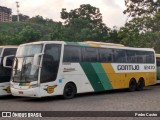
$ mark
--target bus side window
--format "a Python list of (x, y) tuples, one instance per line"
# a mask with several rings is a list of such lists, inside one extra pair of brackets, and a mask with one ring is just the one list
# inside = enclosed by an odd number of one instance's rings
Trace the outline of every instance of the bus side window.
[(41, 75), (41, 83), (50, 82), (56, 80), (59, 66), (60, 57), (61, 45), (55, 44), (47, 44), (45, 47), (43, 58), (42, 64)]
[(137, 58), (137, 62), (140, 63), (147, 63), (146, 58), (147, 56), (145, 51), (137, 51), (136, 54)]
[(157, 67), (160, 67), (160, 58), (156, 58), (156, 61)]
[(106, 63), (109, 62), (113, 62), (113, 53), (112, 49), (108, 48), (104, 49), (105, 48), (100, 48), (99, 51), (99, 58), (100, 56), (99, 61), (102, 62)]
[[(3, 58), (6, 56), (11, 55), (15, 55), (16, 53), (17, 48), (5, 48), (2, 56), (3, 56), (2, 59), (1, 63), (3, 63)], [(13, 61), (14, 57), (10, 57), (12, 58), (7, 59), (7, 64), (5, 65), (9, 66), (12, 66)]]
[(114, 62), (119, 63), (123, 63), (127, 62), (126, 54), (126, 50), (116, 49), (114, 51)]
[(82, 47), (82, 61), (85, 62), (98, 62), (99, 57), (98, 52), (98, 48), (90, 47)]
[(64, 47), (64, 51), (63, 62), (81, 62), (81, 47), (77, 46), (65, 45)]
[(147, 51), (146, 58), (147, 63), (154, 63), (155, 62), (154, 59), (154, 53), (149, 51), (148, 53)]
[(132, 50), (127, 50), (126, 52), (127, 58), (127, 62), (130, 63), (137, 63), (137, 59), (138, 59), (136, 55), (136, 51)]

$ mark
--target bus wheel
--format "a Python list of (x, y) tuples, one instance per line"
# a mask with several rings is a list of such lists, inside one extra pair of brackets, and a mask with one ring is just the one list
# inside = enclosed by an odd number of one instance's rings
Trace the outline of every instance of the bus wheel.
[(129, 91), (132, 92), (136, 90), (136, 80), (135, 79), (131, 79), (129, 85)]
[(77, 91), (76, 86), (72, 83), (67, 83), (64, 88), (63, 95), (64, 98), (66, 99), (70, 99), (74, 97)]
[(143, 90), (144, 84), (144, 80), (142, 79), (141, 78), (138, 82), (136, 90), (139, 91)]

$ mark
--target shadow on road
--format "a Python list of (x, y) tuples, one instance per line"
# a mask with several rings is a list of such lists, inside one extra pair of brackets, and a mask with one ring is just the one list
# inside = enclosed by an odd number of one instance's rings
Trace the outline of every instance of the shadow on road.
[(64, 97), (60, 96), (47, 96), (49, 97), (35, 98), (30, 98), (26, 97), (26, 99), (19, 99), (19, 101), (28, 102), (42, 102), (40, 103), (44, 102), (48, 102), (52, 101), (50, 102), (57, 101), (66, 100), (62, 98)]
[(0, 100), (4, 100), (13, 99), (22, 98), (20, 97), (9, 95), (6, 96), (0, 96)]

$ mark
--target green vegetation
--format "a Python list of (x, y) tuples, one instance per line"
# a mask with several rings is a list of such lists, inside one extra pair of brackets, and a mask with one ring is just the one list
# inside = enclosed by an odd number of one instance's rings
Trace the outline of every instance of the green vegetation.
[(0, 22), (0, 45), (5, 45), (10, 44), (15, 45), (24, 43), (29, 42), (31, 42), (39, 40), (50, 40), (50, 37), (48, 33), (51, 33), (52, 29), (46, 26), (34, 23), (24, 22)]
[(50, 19), (45, 19), (41, 16), (36, 16), (29, 19), (25, 19), (19, 23), (15, 21), (16, 19), (14, 15), (14, 22), (0, 22), (0, 45), (15, 44), (19, 44), (36, 41), (45, 40), (49, 40), (72, 41), (84, 41), (88, 40), (97, 41), (117, 43), (123, 44), (127, 46), (140, 47), (148, 47), (155, 48), (156, 52), (160, 52), (160, 14), (159, 10), (160, 2), (159, 0), (157, 2), (153, 2), (153, 0), (125, 0), (126, 8), (123, 13), (128, 15), (129, 21), (126, 22), (125, 26), (119, 29), (115, 27), (111, 29), (104, 24), (102, 20), (102, 15), (100, 12), (99, 8), (97, 8), (88, 4), (81, 5), (79, 8), (72, 10), (68, 12), (64, 7), (60, 14), (64, 22), (55, 22)]
[(120, 32), (119, 32), (122, 37), (121, 42), (122, 43), (129, 46), (142, 47), (151, 47), (155, 49), (157, 53), (160, 53), (160, 10), (159, 12), (160, 1), (158, 0), (155, 3), (154, 0), (125, 0), (125, 4), (127, 8), (124, 12), (126, 14), (128, 14), (128, 16), (131, 20), (126, 23), (124, 27), (121, 28)]

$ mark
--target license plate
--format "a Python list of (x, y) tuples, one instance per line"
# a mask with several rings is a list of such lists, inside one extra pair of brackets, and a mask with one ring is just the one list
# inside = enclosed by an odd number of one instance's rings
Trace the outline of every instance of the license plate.
[(19, 94), (23, 94), (23, 91), (19, 91)]

